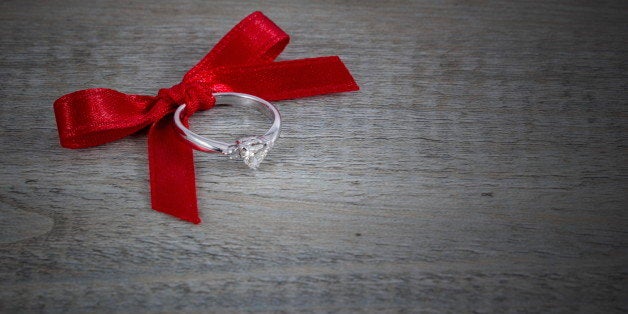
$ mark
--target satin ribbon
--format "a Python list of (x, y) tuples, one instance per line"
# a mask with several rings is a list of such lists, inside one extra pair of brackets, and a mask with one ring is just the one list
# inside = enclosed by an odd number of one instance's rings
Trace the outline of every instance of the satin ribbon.
[(157, 96), (125, 94), (111, 89), (97, 88), (77, 91), (61, 97), (53, 103), (61, 145), (72, 149), (96, 146), (122, 138), (149, 126), (148, 141), (152, 209), (195, 223), (200, 223), (197, 204), (193, 156), (192, 148), (182, 139), (173, 126), (172, 114), (179, 104), (187, 104), (183, 116), (184, 124), (188, 125), (188, 119), (195, 111), (211, 109), (216, 102), (211, 93), (233, 91), (255, 95), (267, 100), (278, 100), (305, 97), (314, 95), (359, 90), (358, 86), (340, 59), (335, 56), (273, 62), (289, 42), (289, 36), (261, 12), (254, 12), (245, 18), (226, 34), (201, 61), (185, 74), (181, 83), (165, 89), (160, 89)]

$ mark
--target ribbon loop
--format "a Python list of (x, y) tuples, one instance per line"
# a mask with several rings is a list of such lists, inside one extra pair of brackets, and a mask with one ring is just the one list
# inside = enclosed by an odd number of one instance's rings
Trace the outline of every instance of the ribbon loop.
[(209, 70), (222, 66), (236, 66), (259, 63), (265, 63), (273, 61), (282, 52), (289, 42), (289, 35), (280, 28), (271, 20), (261, 12), (257, 11), (246, 17), (229, 31), (199, 63), (192, 68), (184, 77), (184, 81), (206, 81)]
[(99, 88), (77, 91), (63, 96), (55, 101), (54, 108), (61, 145), (68, 148), (82, 148), (99, 145), (122, 138), (150, 125), (148, 144), (152, 208), (190, 222), (199, 223), (192, 148), (182, 140), (172, 124), (172, 113), (179, 104), (187, 104), (183, 123), (187, 124), (187, 118), (198, 110), (208, 110), (216, 104), (212, 93), (233, 91), (251, 94), (270, 100), (277, 100), (348, 91), (354, 91), (359, 89), (350, 73), (338, 57), (326, 57), (276, 62), (275, 58), (280, 54), (289, 42), (289, 36), (273, 22), (260, 12), (254, 12), (245, 18), (223, 37), (209, 53), (185, 75), (181, 83), (159, 90), (157, 96), (131, 95), (109, 89)]

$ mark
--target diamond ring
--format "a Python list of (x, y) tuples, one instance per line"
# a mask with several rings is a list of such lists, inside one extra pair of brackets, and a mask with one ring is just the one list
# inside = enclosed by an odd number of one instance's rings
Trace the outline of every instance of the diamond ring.
[(227, 92), (229, 93), (213, 93), (217, 104), (223, 104), (253, 106), (258, 109), (273, 121), (273, 123), (269, 130), (264, 134), (259, 136), (251, 136), (239, 139), (233, 144), (229, 144), (224, 142), (208, 139), (193, 132), (183, 125), (181, 118), (181, 114), (187, 105), (181, 104), (174, 113), (174, 119), (175, 125), (182, 137), (190, 143), (192, 147), (200, 151), (215, 153), (219, 153), (227, 156), (231, 159), (242, 159), (246, 165), (253, 169), (257, 169), (269, 151), (273, 146), (275, 141), (279, 135), (281, 124), (281, 117), (276, 107), (267, 101), (255, 96), (241, 93)]

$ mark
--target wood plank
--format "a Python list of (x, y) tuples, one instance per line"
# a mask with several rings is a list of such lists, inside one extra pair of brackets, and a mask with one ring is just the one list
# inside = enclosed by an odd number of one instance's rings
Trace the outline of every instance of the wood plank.
[[(334, 3), (277, 1), (270, 3), (123, 1), (5, 1), (0, 4), (1, 67), (0, 150), (0, 312), (175, 312), (240, 311), (333, 312), (339, 311), (514, 312), (627, 312), (627, 296), (628, 113), (628, 6), (626, 2), (578, 3), (567, 1), (382, 2), (370, 1)], [(130, 93), (155, 94), (158, 88), (174, 85), (237, 21), (259, 8), (292, 36), (282, 60), (339, 54), (360, 84), (362, 91), (277, 102), (285, 122), (279, 141), (259, 171), (251, 171), (243, 164), (200, 153), (196, 157), (198, 191), (203, 223), (195, 226), (150, 210), (145, 132), (91, 149), (71, 150), (60, 148), (51, 104), (57, 97), (82, 88), (107, 87)], [(246, 132), (235, 126), (245, 115), (223, 108), (194, 117), (198, 131), (226, 139)], [(261, 128), (262, 122), (253, 116), (244, 121), (246, 130)]]

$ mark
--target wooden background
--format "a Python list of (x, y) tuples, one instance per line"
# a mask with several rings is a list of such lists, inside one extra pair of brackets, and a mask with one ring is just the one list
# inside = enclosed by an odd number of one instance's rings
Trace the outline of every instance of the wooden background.
[[(10, 1), (0, 2), (1, 69), (0, 102), (0, 312), (111, 312), (304, 311), (547, 312), (627, 312), (628, 238), (628, 1), (390, 1), (233, 2), (187, 1)], [(203, 223), (196, 226), (150, 210), (145, 132), (93, 149), (71, 150), (60, 148), (51, 103), (66, 92), (93, 87), (107, 87), (130, 93), (155, 94), (158, 88), (174, 85), (240, 18), (260, 9), (291, 35), (292, 41), (280, 59), (341, 55), (362, 89), (358, 92), (278, 102), (285, 121), (282, 136), (259, 171), (250, 171), (242, 163), (197, 153), (197, 183)], [(198, 130), (223, 136), (243, 131), (232, 126), (244, 119), (247, 128), (258, 128), (262, 120), (223, 109), (195, 117)], [(225, 123), (211, 123), (219, 113)]]

